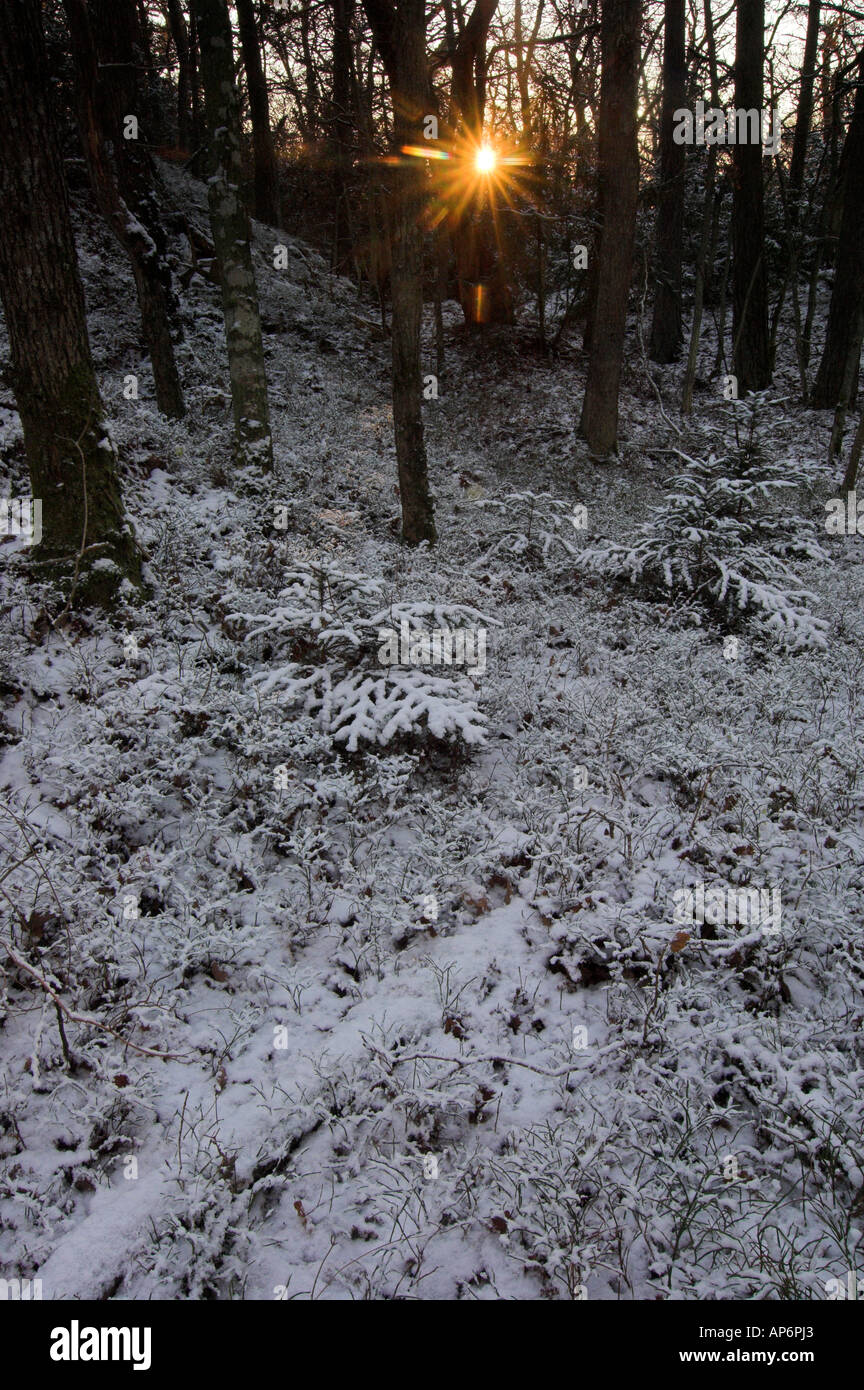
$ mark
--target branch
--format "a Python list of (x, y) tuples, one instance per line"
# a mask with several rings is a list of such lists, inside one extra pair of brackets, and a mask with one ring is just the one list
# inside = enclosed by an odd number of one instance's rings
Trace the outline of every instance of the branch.
[(12, 961), (34, 979), (54, 1003), (56, 1008), (72, 1022), (79, 1023), (106, 1032), (127, 1047), (140, 1054), (164, 1060), (188, 1060), (189, 1055), (157, 1051), (140, 1046), (130, 1041), (108, 1025), (91, 1016), (73, 1013), (42, 974), (21, 958), (8, 942), (4, 941), (3, 948)]

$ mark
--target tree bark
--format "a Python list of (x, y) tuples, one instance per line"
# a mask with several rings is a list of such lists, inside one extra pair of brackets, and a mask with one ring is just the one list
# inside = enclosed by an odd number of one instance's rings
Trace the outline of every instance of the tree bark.
[(0, 287), (12, 355), (13, 387), (22, 423), (33, 497), (43, 501), (43, 536), (37, 555), (78, 578), (78, 601), (109, 603), (123, 579), (140, 582), (140, 562), (132, 534), (124, 516), (115, 454), (108, 435), (90, 351), (83, 296), (68, 205), (58, 133), (51, 105), (39, 0), (18, 0), (0, 8)]
[[(402, 539), (407, 545), (436, 540), (423, 428), (420, 335), (423, 303), (422, 272), (424, 194), (421, 162), (404, 159), (393, 166), (393, 188), (391, 297), (392, 387), (394, 426), (402, 515)], [(427, 66), (425, 0), (364, 0), (364, 6), (389, 77), (394, 115), (394, 150), (422, 143), (423, 116), (431, 101)]]
[(257, 288), (252, 261), (249, 219), (241, 197), (242, 173), (241, 135), (238, 97), (234, 79), (233, 39), (226, 0), (192, 0), (197, 20), (209, 147), (208, 198), (213, 239), (219, 264), (234, 419), (237, 459), (240, 466), (256, 463), (268, 470), (273, 467), (267, 388)]
[(836, 406), (842, 397), (850, 356), (855, 358), (849, 402), (855, 403), (859, 353), (858, 324), (864, 301), (864, 50), (858, 58), (856, 93), (852, 118), (843, 153), (843, 198), (841, 227), (824, 348), (810, 400), (812, 407), (821, 408)]
[(277, 166), (273, 136), (270, 124), (268, 91), (263, 67), (260, 41), (253, 0), (234, 0), (237, 15), (240, 41), (247, 86), (253, 141), (254, 183), (254, 206), (256, 219), (277, 228), (281, 225), (281, 215)]
[(803, 187), (805, 167), (814, 106), (814, 88), (818, 51), (821, 5), (820, 0), (809, 0), (807, 27), (792, 152), (789, 173), (789, 189), (793, 198), (799, 198)]
[(139, 91), (136, 60), (137, 12), (133, 0), (89, 0), (64, 0), (76, 71), (76, 89), (80, 135), (93, 194), (102, 215), (129, 259), (135, 282), (145, 343), (152, 363), (157, 406), (169, 418), (181, 418), (186, 411), (174, 350), (174, 336), (180, 336), (171, 273), (166, 260), (166, 241), (155, 190), (153, 163), (143, 141), (124, 139), (124, 119), (137, 110)]
[[(708, 153), (699, 248), (697, 255), (693, 305), (687, 363), (682, 391), (681, 413), (685, 415), (691, 413), (698, 357), (708, 267), (716, 241), (718, 231), (722, 189), (716, 190), (717, 145), (712, 145)], [(710, 0), (704, 0), (704, 11), (706, 42), (708, 53), (712, 106), (719, 109), (720, 99), (714, 21)]]
[(656, 284), (650, 342), (650, 357), (658, 363), (671, 363), (678, 357), (682, 341), (681, 289), (682, 285), (682, 250), (684, 223), (685, 146), (673, 141), (674, 111), (684, 108), (686, 103), (685, 0), (665, 0), (665, 21), (661, 126), (660, 197), (656, 235), (655, 267)]
[(203, 114), (203, 101), (200, 76), (200, 51), (197, 22), (194, 4), (189, 2), (189, 54), (192, 107), (192, 141), (195, 155), (189, 165), (190, 170), (195, 171), (198, 161), (197, 156), (202, 149), (206, 140), (206, 124)]
[(595, 279), (589, 367), (579, 429), (593, 454), (603, 458), (617, 449), (618, 401), (632, 265), (638, 195), (639, 161), (637, 138), (637, 110), (641, 17), (641, 0), (604, 0), (601, 21), (602, 68), (598, 138), (601, 229)]
[(332, 266), (337, 273), (345, 274), (351, 263), (352, 241), (348, 183), (351, 165), (353, 132), (352, 119), (352, 57), (351, 28), (354, 10), (354, 0), (332, 0), (334, 26), (332, 108), (333, 180), (335, 219)]
[(814, 90), (820, 22), (821, 0), (809, 0), (807, 27), (792, 152), (789, 169), (786, 204), (786, 241), (780, 273), (781, 286), (772, 315), (770, 334), (770, 354), (772, 369), (775, 360), (777, 336), (788, 290), (792, 287), (796, 318), (796, 342), (803, 393), (806, 401), (806, 372), (801, 351), (801, 336), (797, 329), (797, 283), (803, 228), (801, 224), (801, 198), (814, 104)]
[[(474, 176), (469, 166), (465, 177), (474, 178), (474, 185), (458, 212), (448, 219), (454, 249), (460, 302), (467, 323), (513, 323), (513, 297), (500, 249), (496, 242), (492, 201), (493, 185), (488, 179)], [(499, 0), (475, 0), (475, 5), (457, 40), (452, 59), (451, 101), (457, 136), (469, 165), (474, 148), (482, 142), (485, 111), (488, 32)]]
[(190, 61), (190, 49), (189, 36), (181, 0), (167, 0), (165, 10), (177, 57), (178, 71), (177, 93), (178, 143), (182, 150), (189, 151), (192, 136), (191, 113), (192, 81), (192, 65)]
[[(733, 267), (733, 366), (740, 394), (764, 389), (770, 382), (770, 354), (768, 330), (766, 275), (764, 257), (764, 195), (761, 144), (736, 143), (733, 148), (734, 179), (732, 221)], [(735, 75), (735, 108), (762, 111), (763, 99), (764, 27), (764, 0), (739, 0), (737, 16)]]

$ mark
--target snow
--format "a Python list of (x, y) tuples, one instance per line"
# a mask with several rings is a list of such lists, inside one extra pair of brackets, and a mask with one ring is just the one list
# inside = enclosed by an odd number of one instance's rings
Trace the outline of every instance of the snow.
[[(218, 290), (198, 277), (189, 283), (181, 368), (191, 413), (181, 424), (159, 418), (140, 352), (129, 271), (82, 206), (76, 211), (94, 354), (153, 595), (115, 614), (46, 625), (39, 611), (59, 611), (10, 546), (0, 576), (0, 829), (5, 951), (0, 946), (0, 1263), (5, 1277), (41, 1277), (45, 1298), (166, 1298), (679, 1299), (825, 1297), (825, 1282), (861, 1265), (864, 977), (861, 538), (824, 535), (826, 421), (771, 398), (763, 405), (762, 448), (795, 485), (764, 501), (759, 546), (776, 564), (764, 584), (781, 588), (819, 644), (785, 644), (746, 535), (722, 575), (769, 615), (737, 614), (738, 660), (723, 655), (729, 631), (698, 584), (682, 586), (667, 507), (693, 508), (693, 493), (662, 487), (677, 447), (692, 461), (726, 456), (733, 438), (724, 402), (703, 403), (683, 439), (665, 430), (635, 362), (621, 406), (626, 436), (619, 464), (595, 469), (572, 433), (583, 368), (567, 354), (553, 368), (490, 337), (483, 363), (445, 305), (453, 387), (425, 407), (440, 540), (432, 551), (399, 547), (386, 343), (366, 336), (362, 299), (309, 249), (293, 245), (289, 271), (274, 272), (265, 228), (254, 242), (271, 387), (276, 476), (235, 471)], [(474, 681), (456, 669), (381, 667), (375, 658), (379, 625), (421, 630), (489, 625), (488, 668)], [(700, 885), (782, 888), (782, 930), (774, 935), (729, 923), (678, 935), (675, 892)], [(671, 581), (653, 591), (584, 556), (655, 558), (658, 532)], [(0, 440), (13, 496), (27, 493), (17, 418), (1, 411)], [(205, 189), (166, 167), (174, 199), (205, 226)], [(141, 400), (122, 399), (127, 371), (140, 375)], [(782, 351), (776, 398), (796, 377)], [(570, 524), (576, 504), (587, 506), (587, 531)], [(62, 1002), (67, 1060), (50, 991)], [(672, 398), (674, 369), (657, 377)]]

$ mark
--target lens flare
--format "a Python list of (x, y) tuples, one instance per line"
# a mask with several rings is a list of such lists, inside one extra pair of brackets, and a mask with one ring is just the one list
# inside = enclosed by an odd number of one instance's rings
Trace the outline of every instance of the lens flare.
[(475, 157), (475, 166), (478, 173), (484, 175), (491, 174), (495, 169), (497, 162), (497, 156), (495, 151), (489, 145), (484, 145), (477, 149)]

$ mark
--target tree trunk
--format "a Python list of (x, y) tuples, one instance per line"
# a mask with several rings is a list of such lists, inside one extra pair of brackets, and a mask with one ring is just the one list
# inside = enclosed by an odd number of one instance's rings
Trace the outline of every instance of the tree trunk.
[(602, 67), (598, 139), (601, 230), (595, 280), (589, 367), (579, 429), (594, 456), (607, 456), (617, 449), (618, 400), (632, 264), (638, 194), (639, 162), (637, 139), (637, 109), (641, 19), (641, 0), (604, 0), (601, 24)]
[[(733, 368), (741, 394), (764, 389), (770, 383), (770, 356), (767, 315), (767, 296), (764, 254), (764, 197), (761, 144), (736, 143), (733, 148), (734, 185), (732, 219), (733, 273)], [(735, 77), (735, 109), (762, 111), (763, 102), (764, 20), (764, 0), (739, 0), (737, 15)]]
[(656, 234), (656, 283), (649, 354), (655, 362), (670, 363), (677, 358), (682, 342), (681, 288), (682, 282), (682, 250), (684, 223), (685, 146), (673, 141), (674, 111), (684, 108), (686, 103), (685, 0), (665, 0), (665, 22), (663, 72), (663, 94), (660, 143), (661, 149), (660, 171), (661, 185)]
[(138, 41), (137, 46), (138, 82), (140, 94), (139, 115), (143, 117), (141, 124), (147, 141), (153, 145), (163, 144), (165, 134), (163, 117), (158, 95), (158, 78), (152, 50), (151, 25), (147, 0), (129, 0), (134, 12), (134, 20)]
[(260, 41), (253, 0), (234, 0), (237, 15), (240, 40), (246, 79), (253, 139), (254, 181), (254, 205), (256, 219), (277, 228), (281, 225), (281, 217), (277, 167), (273, 137), (270, 125), (268, 92), (263, 67)]
[(140, 581), (140, 563), (133, 537), (124, 517), (115, 454), (103, 422), (103, 410), (91, 356), (58, 135), (51, 105), (39, 0), (18, 0), (0, 7), (0, 273), (0, 290), (11, 347), (14, 391), (22, 423), (33, 497), (43, 502), (43, 534), (37, 557), (56, 563), (79, 579), (77, 597), (84, 601), (109, 602), (123, 578)]
[(850, 404), (855, 400), (860, 342), (856, 351), (858, 318), (864, 305), (864, 51), (858, 59), (858, 79), (853, 114), (843, 154), (844, 165), (842, 219), (824, 349), (809, 403), (817, 408), (835, 407), (842, 398), (844, 378), (851, 354), (855, 357)]
[[(422, 389), (420, 337), (423, 304), (422, 273), (424, 189), (422, 163), (406, 159), (393, 165), (392, 267), (391, 272), (392, 323), (391, 327), (393, 416), (402, 513), (402, 540), (411, 545), (436, 539), (432, 502), (429, 489), (422, 415)], [(423, 116), (431, 101), (426, 55), (425, 0), (363, 0), (389, 78), (394, 112), (394, 150), (422, 143)]]
[(191, 119), (192, 71), (189, 37), (181, 0), (167, 0), (166, 13), (177, 57), (178, 71), (177, 94), (178, 130), (178, 143), (181, 149), (188, 152), (192, 135)]
[[(693, 305), (688, 356), (682, 392), (681, 412), (685, 416), (692, 411), (693, 390), (695, 382), (706, 287), (707, 269), (711, 261), (718, 231), (722, 189), (716, 191), (717, 144), (709, 148), (706, 172), (702, 221), (696, 267)], [(719, 81), (713, 13), (710, 0), (704, 0), (705, 31), (710, 73), (712, 106), (719, 109)]]
[(155, 190), (153, 164), (143, 141), (124, 139), (124, 119), (137, 110), (138, 87), (136, 57), (138, 18), (134, 0), (90, 0), (89, 12), (85, 0), (63, 0), (75, 59), (79, 128), (91, 185), (98, 207), (129, 260), (133, 273), (141, 315), (143, 335), (152, 364), (157, 404), (163, 415), (180, 419), (186, 411), (174, 351), (174, 336), (179, 334), (175, 300), (166, 255), (166, 241)]
[(470, 194), (449, 221), (457, 272), (460, 302), (467, 323), (513, 323), (513, 296), (496, 236), (493, 205), (494, 185), (491, 180), (476, 176), (470, 166), (474, 148), (482, 141), (486, 96), (487, 38), (498, 0), (475, 0), (474, 8), (459, 36), (453, 57), (451, 100), (457, 134), (467, 165), (466, 178), (473, 179)]
[(789, 169), (786, 209), (786, 241), (780, 275), (781, 287), (771, 320), (770, 353), (772, 369), (775, 357), (777, 337), (788, 289), (792, 287), (796, 308), (796, 341), (803, 392), (806, 398), (806, 372), (802, 365), (800, 333), (797, 333), (797, 281), (803, 229), (801, 225), (801, 198), (814, 104), (814, 90), (820, 22), (821, 0), (809, 0), (807, 27), (792, 152)]
[(797, 200), (803, 187), (805, 167), (814, 106), (814, 87), (817, 62), (821, 4), (819, 0), (809, 0), (806, 36), (792, 153), (789, 172), (789, 193)]
[(189, 2), (189, 54), (192, 107), (192, 140), (195, 157), (189, 163), (190, 170), (196, 173), (197, 157), (206, 140), (206, 125), (202, 109), (203, 103), (200, 76), (200, 51), (197, 20), (194, 4)]
[(335, 224), (332, 266), (337, 273), (345, 274), (351, 263), (352, 240), (348, 184), (351, 165), (353, 132), (351, 90), (352, 60), (351, 29), (355, 0), (332, 0), (334, 29), (332, 102), (333, 186), (335, 209)]
[(208, 198), (213, 239), (219, 264), (235, 430), (237, 458), (241, 466), (256, 463), (269, 470), (273, 465), (263, 344), (257, 290), (252, 261), (249, 219), (241, 197), (242, 173), (241, 134), (237, 91), (234, 80), (233, 41), (226, 0), (192, 0), (197, 20), (209, 146)]
[[(422, 278), (423, 258), (423, 236), (421, 221), (424, 200), (422, 166), (407, 165), (399, 170), (397, 204), (393, 221), (393, 262), (391, 274), (393, 415), (402, 511), (402, 539), (409, 544), (436, 540), (432, 503), (428, 486), (428, 473), (421, 408), (422, 392), (420, 338), (423, 304)], [(421, 143), (423, 105), (427, 100), (428, 78), (425, 49), (425, 0), (400, 0), (396, 15), (396, 81), (393, 91), (395, 148)]]

